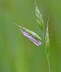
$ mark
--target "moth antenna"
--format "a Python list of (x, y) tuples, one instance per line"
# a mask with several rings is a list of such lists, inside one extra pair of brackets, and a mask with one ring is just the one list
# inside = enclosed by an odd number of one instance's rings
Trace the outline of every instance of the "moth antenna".
[(21, 29), (24, 28), (20, 25), (16, 24), (17, 27)]

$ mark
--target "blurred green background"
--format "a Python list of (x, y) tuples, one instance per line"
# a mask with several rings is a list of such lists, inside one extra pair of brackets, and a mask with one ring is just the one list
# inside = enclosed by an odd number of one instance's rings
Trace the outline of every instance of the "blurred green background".
[[(16, 25), (13, 23), (16, 23), (20, 25), (23, 25), (28, 28), (32, 30), (40, 35), (40, 29), (39, 25), (35, 22), (35, 17), (33, 16), (33, 12), (32, 12), (33, 10), (34, 0), (0, 0), (0, 72), (49, 72), (48, 62), (47, 61), (46, 55), (44, 50), (45, 50), (44, 46), (36, 47), (34, 44), (24, 37), (23, 36), (19, 31), (16, 31)], [(50, 56), (49, 56), (51, 67), (51, 72), (61, 72), (61, 68), (60, 70), (61, 64), (61, 48), (60, 50), (61, 46), (61, 23), (60, 25), (61, 21), (61, 1), (57, 0), (37, 0), (37, 3), (41, 12), (43, 13), (43, 17), (46, 19), (48, 15), (49, 17), (49, 31), (50, 43), (51, 45), (49, 49), (48, 49)]]

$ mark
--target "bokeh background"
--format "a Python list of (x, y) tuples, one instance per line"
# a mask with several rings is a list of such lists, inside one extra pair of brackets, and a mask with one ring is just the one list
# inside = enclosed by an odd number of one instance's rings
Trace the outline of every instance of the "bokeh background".
[[(25, 38), (21, 33), (22, 32), (16, 31), (16, 27), (15, 23), (20, 24), (18, 25), (22, 25), (32, 30), (40, 35), (40, 29), (39, 25), (35, 22), (35, 17), (33, 16), (33, 12), (34, 0), (0, 0), (0, 72), (49, 72), (47, 59), (46, 56), (44, 46), (38, 46), (40, 47), (35, 46), (32, 42)], [(48, 50), (49, 54), (49, 58), (51, 66), (51, 72), (61, 72), (61, 67), (60, 69), (61, 65), (61, 3), (60, 5), (61, 1), (59, 0), (37, 0), (37, 3), (39, 7), (40, 11), (42, 11), (44, 18), (46, 19), (47, 16), (49, 16), (49, 32), (50, 42), (50, 46)]]

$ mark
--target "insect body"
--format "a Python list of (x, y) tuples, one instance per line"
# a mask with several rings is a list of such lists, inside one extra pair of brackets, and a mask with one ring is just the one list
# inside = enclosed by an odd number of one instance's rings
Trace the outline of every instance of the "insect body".
[(19, 29), (25, 37), (26, 37), (31, 41), (37, 46), (39, 46), (43, 43), (41, 43), (41, 39), (39, 35), (32, 31), (24, 27), (17, 25), (19, 28)]

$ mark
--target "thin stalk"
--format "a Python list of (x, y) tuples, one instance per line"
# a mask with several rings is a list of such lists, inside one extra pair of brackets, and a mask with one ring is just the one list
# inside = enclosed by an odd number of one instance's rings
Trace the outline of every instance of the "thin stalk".
[(47, 21), (45, 30), (44, 35), (44, 40), (45, 52), (46, 57), (48, 64), (48, 68), (49, 70), (47, 71), (51, 72), (51, 68), (49, 56), (49, 52), (47, 52), (49, 47), (49, 41), (48, 28), (48, 21)]

